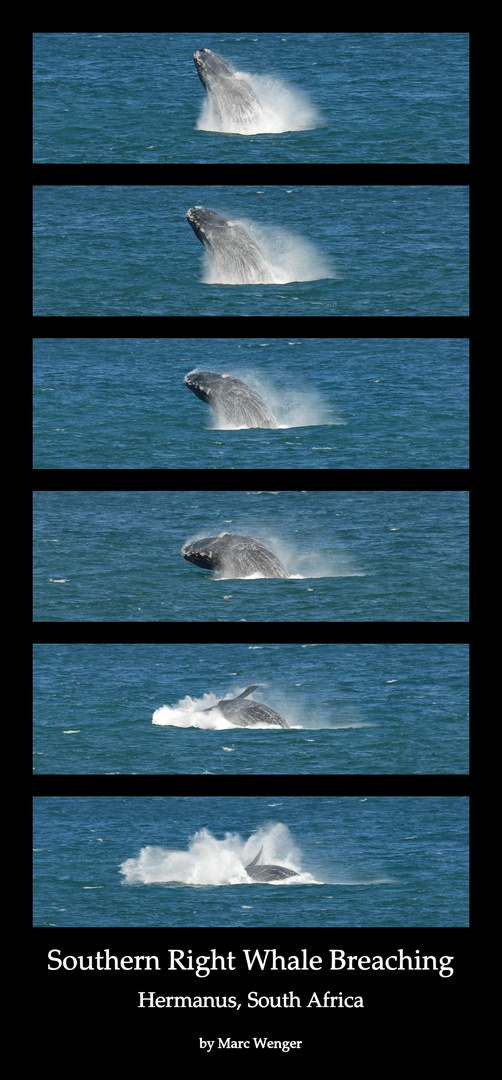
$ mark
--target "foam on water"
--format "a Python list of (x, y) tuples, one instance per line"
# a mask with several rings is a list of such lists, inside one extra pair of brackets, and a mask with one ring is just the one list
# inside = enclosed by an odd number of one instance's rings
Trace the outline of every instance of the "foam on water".
[(200, 699), (193, 699), (188, 695), (173, 706), (162, 706), (153, 713), (152, 724), (163, 726), (171, 726), (183, 728), (190, 728), (194, 727), (211, 730), (224, 730), (235, 726), (217, 712), (205, 713), (204, 710), (212, 708), (218, 700), (214, 694), (206, 694)]

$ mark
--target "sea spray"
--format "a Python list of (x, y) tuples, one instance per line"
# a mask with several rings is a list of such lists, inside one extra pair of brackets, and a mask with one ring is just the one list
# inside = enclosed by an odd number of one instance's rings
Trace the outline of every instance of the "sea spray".
[(212, 251), (205, 249), (204, 283), (233, 285), (252, 284), (267, 284), (284, 285), (290, 283), (336, 278), (337, 274), (330, 260), (319, 250), (314, 242), (281, 227), (260, 225), (253, 221), (232, 219), (232, 223), (245, 232), (235, 236), (248, 234), (262, 253), (268, 273), (262, 275), (262, 280), (257, 279), (254, 269), (247, 282), (243, 281), (242, 267), (235, 269), (231, 262), (222, 258), (217, 249)]
[(148, 845), (142, 848), (137, 856), (126, 860), (121, 864), (120, 869), (126, 884), (170, 884), (175, 883), (192, 886), (210, 886), (251, 884), (244, 867), (256, 856), (257, 851), (263, 845), (267, 863), (287, 862), (296, 868), (297, 876), (285, 879), (280, 884), (313, 882), (311, 875), (301, 871), (299, 853), (293, 842), (288, 829), (283, 823), (277, 822), (257, 830), (246, 842), (237, 833), (226, 833), (223, 839), (219, 840), (205, 827), (192, 838), (188, 851), (183, 851)]

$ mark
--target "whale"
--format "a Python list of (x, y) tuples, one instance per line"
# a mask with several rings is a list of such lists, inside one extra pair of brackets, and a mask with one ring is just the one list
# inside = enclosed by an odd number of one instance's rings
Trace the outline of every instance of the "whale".
[(266, 284), (275, 283), (276, 279), (271, 268), (261, 250), (242, 225), (236, 222), (227, 220), (216, 212), (199, 206), (193, 206), (186, 213), (186, 217), (194, 232), (207, 251), (211, 262), (211, 276), (214, 281), (231, 284)]
[(231, 375), (206, 371), (194, 370), (185, 376), (184, 383), (196, 396), (211, 406), (221, 423), (238, 427), (257, 428), (278, 428), (277, 420), (259, 394), (240, 379)]
[(195, 52), (193, 58), (200, 79), (206, 92), (209, 112), (208, 121), (210, 127), (222, 132), (241, 134), (256, 134), (265, 130), (267, 126), (264, 109), (248, 78), (243, 74), (234, 70), (228, 62), (205, 47)]
[(289, 578), (290, 576), (278, 558), (259, 540), (251, 536), (224, 532), (216, 536), (203, 538), (184, 544), (181, 554), (185, 560), (203, 568), (214, 571), (217, 577), (247, 577), (253, 574), (258, 574), (264, 577)]
[(264, 848), (262, 847), (255, 858), (245, 868), (247, 874), (254, 880), (258, 881), (273, 882), (294, 876), (298, 876), (297, 872), (282, 866), (271, 864), (258, 864)]
[(277, 713), (269, 707), (259, 702), (245, 700), (258, 688), (259, 684), (250, 686), (234, 699), (225, 699), (220, 701), (215, 705), (203, 711), (210, 712), (216, 708), (225, 718), (237, 726), (248, 727), (259, 724), (265, 724), (278, 727), (289, 728), (288, 723)]

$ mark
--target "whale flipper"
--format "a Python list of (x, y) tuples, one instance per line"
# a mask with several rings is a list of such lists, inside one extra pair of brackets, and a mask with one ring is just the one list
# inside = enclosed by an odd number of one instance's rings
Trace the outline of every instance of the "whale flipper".
[(259, 860), (263, 851), (263, 846), (256, 857), (245, 867), (246, 872), (253, 880), (271, 882), (282, 880), (289, 877), (298, 876), (297, 872), (285, 867), (279, 865), (269, 864), (259, 865)]
[(249, 865), (245, 867), (246, 871), (249, 871), (249, 869), (255, 866), (258, 862), (262, 854), (263, 850), (263, 846), (262, 846), (259, 851), (258, 853)]
[(255, 690), (259, 688), (259, 684), (251, 685), (236, 698), (233, 699), (235, 703), (245, 698), (251, 694)]

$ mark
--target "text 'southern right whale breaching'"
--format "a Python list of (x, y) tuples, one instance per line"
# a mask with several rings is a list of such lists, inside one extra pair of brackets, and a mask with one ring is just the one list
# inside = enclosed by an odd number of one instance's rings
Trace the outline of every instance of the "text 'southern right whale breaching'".
[(289, 578), (290, 576), (278, 558), (260, 541), (250, 536), (223, 532), (217, 537), (205, 537), (185, 544), (181, 552), (185, 560), (205, 569), (213, 570), (218, 577), (248, 577), (254, 574), (271, 578)]
[(282, 866), (270, 864), (266, 864), (258, 865), (261, 856), (263, 851), (263, 846), (255, 858), (245, 868), (246, 872), (253, 880), (260, 881), (273, 882), (294, 876), (298, 876), (297, 872)]
[(222, 700), (203, 712), (210, 712), (215, 708), (229, 721), (238, 726), (248, 727), (260, 724), (289, 728), (287, 722), (277, 713), (269, 707), (259, 702), (245, 700), (258, 688), (259, 684), (249, 686), (238, 698)]
[(276, 284), (276, 278), (263, 253), (244, 227), (239, 223), (227, 220), (217, 213), (199, 206), (194, 206), (187, 211), (186, 217), (197, 237), (207, 250), (212, 262), (212, 275), (227, 284)]
[(234, 376), (207, 371), (194, 370), (185, 376), (184, 383), (197, 397), (209, 404), (216, 413), (221, 423), (237, 427), (258, 428), (278, 428), (277, 421), (260, 395), (242, 380)]

